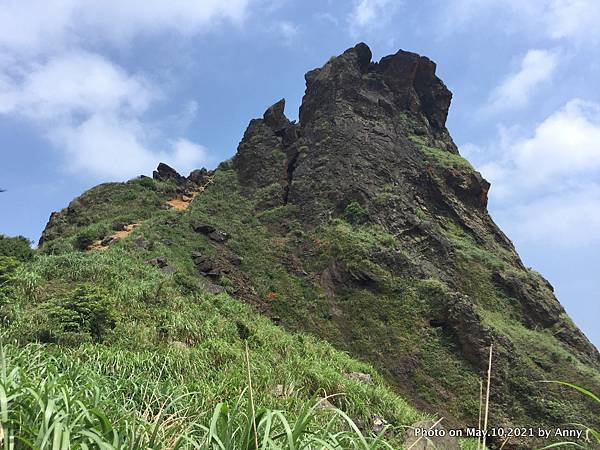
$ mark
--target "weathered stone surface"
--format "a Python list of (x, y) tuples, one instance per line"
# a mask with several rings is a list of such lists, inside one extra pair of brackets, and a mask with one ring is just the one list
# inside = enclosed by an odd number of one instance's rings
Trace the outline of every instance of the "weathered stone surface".
[(108, 246), (113, 244), (118, 241), (118, 240), (119, 239), (114, 236), (110, 235), (105, 237), (101, 240), (101, 245), (104, 246)]
[(150, 244), (150, 242), (144, 238), (145, 237), (141, 234), (133, 238), (133, 244), (134, 248), (141, 250), (144, 250), (149, 248)]
[(153, 173), (153, 179), (161, 181), (173, 181), (182, 182), (186, 181), (186, 178), (182, 176), (174, 169), (166, 164), (161, 162)]
[(273, 205), (283, 202), (285, 186), (287, 186), (290, 155), (287, 153), (291, 145), (297, 140), (298, 132), (298, 126), (287, 119), (284, 114), (285, 101), (283, 99), (267, 109), (262, 119), (255, 119), (251, 121), (238, 147), (238, 151), (233, 159), (233, 167), (237, 171), (244, 193), (254, 193), (257, 189), (274, 186), (271, 203)]
[(235, 253), (231, 253), (227, 255), (227, 259), (229, 262), (235, 266), (240, 266), (243, 262), (244, 258), (239, 255)]
[(191, 173), (187, 176), (188, 180), (200, 186), (203, 186), (209, 179), (211, 174), (207, 169), (203, 168), (200, 169), (196, 169), (190, 172)]
[(167, 266), (168, 264), (167, 258), (163, 256), (153, 258), (147, 261), (150, 264), (157, 267), (162, 268)]
[(229, 235), (225, 232), (221, 230), (214, 230), (208, 234), (208, 237), (214, 241), (219, 242), (221, 243), (226, 241), (229, 237)]
[(160, 267), (160, 270), (162, 273), (170, 275), (176, 273), (177, 270), (174, 267), (167, 265), (163, 267)]
[(285, 117), (284, 113), (285, 103), (285, 99), (282, 99), (270, 107), (266, 110), (263, 116), (264, 123), (274, 131), (277, 132), (289, 126), (290, 124), (289, 120)]
[(116, 221), (112, 223), (111, 227), (113, 231), (123, 231), (128, 224), (126, 222), (120, 221)]

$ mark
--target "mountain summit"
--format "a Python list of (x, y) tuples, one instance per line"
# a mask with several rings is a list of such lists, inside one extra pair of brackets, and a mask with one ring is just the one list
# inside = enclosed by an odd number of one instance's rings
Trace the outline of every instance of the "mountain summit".
[[(600, 392), (600, 354), (568, 317), (548, 281), (522, 263), (511, 242), (492, 220), (487, 210), (489, 183), (460, 155), (445, 125), (452, 94), (436, 74), (436, 64), (427, 58), (403, 50), (372, 63), (370, 49), (362, 42), (305, 75), (306, 87), (297, 124), (285, 118), (283, 99), (268, 108), (262, 118), (251, 120), (234, 157), (213, 171), (201, 169), (184, 178), (163, 163), (151, 178), (98, 186), (76, 199), (63, 211), (53, 214), (41, 238), (42, 251), (51, 252), (66, 244), (88, 252), (96, 248), (121, 248), (169, 276), (194, 278), (205, 291), (227, 293), (250, 305), (286, 330), (311, 334), (376, 367), (393, 388), (422, 410), (444, 416), (449, 424), (460, 427), (477, 424), (480, 380), (486, 376), (489, 347), (493, 346), (491, 421), (496, 427), (555, 426), (576, 420), (598, 421), (597, 410), (578, 395), (541, 384), (541, 380), (566, 380)], [(115, 240), (114, 229), (129, 230)]]

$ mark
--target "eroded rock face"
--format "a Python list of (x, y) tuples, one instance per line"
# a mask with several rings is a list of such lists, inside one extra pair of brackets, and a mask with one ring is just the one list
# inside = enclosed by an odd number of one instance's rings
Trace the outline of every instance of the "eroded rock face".
[[(435, 74), (435, 64), (425, 57), (402, 51), (384, 58), (378, 63), (371, 62), (371, 52), (365, 44), (359, 44), (306, 75), (306, 90), (300, 110), (300, 124), (293, 124), (285, 116), (283, 99), (268, 108), (262, 119), (252, 119), (232, 163), (247, 194), (262, 188), (272, 186), (272, 201), (266, 205), (293, 203), (301, 209), (304, 221), (319, 224), (354, 201), (364, 204), (372, 201), (384, 184), (406, 180), (412, 187), (420, 185), (415, 181), (421, 175), (424, 157), (415, 140), (440, 148), (453, 156), (458, 152), (444, 125), (452, 94)], [(463, 174), (456, 172), (451, 182), (463, 196), (485, 209), (489, 184), (478, 174)], [(413, 192), (407, 191), (405, 202), (412, 203)]]
[[(508, 264), (524, 268), (512, 244), (487, 214), (487, 201), (490, 184), (461, 157), (445, 126), (452, 94), (436, 75), (436, 65), (426, 57), (401, 50), (376, 62), (371, 62), (371, 50), (361, 43), (305, 75), (306, 89), (300, 109), (300, 124), (291, 123), (284, 115), (285, 100), (281, 100), (269, 107), (262, 118), (251, 120), (233, 160), (242, 188), (248, 196), (261, 189), (262, 207), (267, 208), (288, 203), (297, 207), (299, 221), (309, 226), (316, 226), (342, 214), (349, 204), (356, 203), (368, 210), (370, 221), (381, 224), (407, 243), (422, 262), (411, 270), (418, 276), (452, 277), (454, 269), (448, 260), (453, 258), (452, 242), (444, 231), (449, 221), (462, 230), (467, 238), (491, 253), (501, 252)], [(509, 278), (495, 279), (501, 288), (520, 301), (526, 313), (523, 320), (530, 326), (537, 324), (547, 327), (560, 323), (565, 312), (552, 293)], [(583, 337), (571, 341), (583, 353), (591, 353), (600, 362), (597, 350)], [(416, 217), (424, 211), (431, 217), (424, 221)], [(390, 199), (382, 203), (382, 196)]]
[[(533, 401), (516, 405), (514, 392), (530, 377), (532, 363), (522, 342), (513, 341), (485, 313), (505, 314), (531, 331), (545, 330), (559, 340), (565, 349), (595, 367), (600, 367), (600, 354), (584, 335), (572, 325), (547, 283), (524, 267), (510, 240), (494, 223), (487, 211), (489, 183), (461, 157), (445, 125), (453, 95), (436, 75), (436, 65), (428, 58), (402, 50), (373, 63), (370, 48), (361, 43), (305, 75), (306, 87), (297, 124), (289, 121), (284, 114), (285, 103), (282, 99), (267, 109), (262, 118), (251, 120), (232, 162), (243, 194), (256, 200), (257, 213), (286, 205), (307, 233), (328, 226), (336, 217), (350, 222), (348, 210), (362, 211), (361, 223), (375, 225), (396, 239), (396, 250), (381, 249), (351, 267), (335, 254), (313, 274), (286, 267), (291, 274), (307, 277), (307, 283), (315, 283), (329, 303), (321, 314), (345, 336), (344, 348), (353, 351), (354, 331), (344, 329), (348, 320), (359, 313), (341, 299), (350, 291), (379, 295), (385, 282), (372, 270), (373, 264), (399, 279), (439, 279), (449, 290), (434, 303), (428, 298), (429, 326), (458, 354), (465, 365), (478, 374), (485, 373), (490, 344), (495, 347), (494, 371), (498, 374), (491, 392), (495, 402), (514, 409), (527, 409), (524, 415), (530, 418), (544, 409)], [(416, 356), (398, 350), (394, 357), (378, 351), (374, 363), (388, 372), (402, 389), (411, 383), (415, 376), (427, 370)], [(306, 255), (318, 250), (303, 248), (294, 256), (302, 267)], [(380, 318), (364, 317), (385, 328), (390, 317), (383, 313)], [(487, 298), (481, 298), (477, 283), (485, 285)]]

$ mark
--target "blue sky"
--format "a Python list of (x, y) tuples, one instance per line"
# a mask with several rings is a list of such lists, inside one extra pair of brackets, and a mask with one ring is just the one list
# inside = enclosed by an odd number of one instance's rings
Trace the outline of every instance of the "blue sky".
[(368, 43), (376, 60), (401, 48), (426, 55), (438, 63), (438, 73), (454, 94), (447, 125), (461, 150), (492, 183), (489, 210), (515, 244), (526, 264), (541, 272), (555, 286), (558, 297), (579, 326), (599, 346), (600, 288), (600, 93), (600, 3), (596, 0), (337, 0), (304, 1), (279, 0), (143, 0), (88, 2), (77, 0), (0, 0), (0, 186), (8, 191), (0, 195), (0, 233), (22, 234), (36, 241), (51, 211), (60, 209), (83, 190), (101, 182), (126, 179), (149, 172), (162, 160), (185, 172), (200, 166), (212, 167), (233, 155), (248, 121), (285, 96), (287, 116), (295, 119), (304, 89), (304, 73), (360, 41)]

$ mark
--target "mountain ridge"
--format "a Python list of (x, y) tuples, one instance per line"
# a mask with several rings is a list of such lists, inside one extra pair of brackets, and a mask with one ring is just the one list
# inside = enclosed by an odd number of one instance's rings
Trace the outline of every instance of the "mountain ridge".
[[(163, 257), (175, 271), (201, 277), (207, 289), (226, 290), (288, 330), (308, 332), (377, 367), (398, 391), (429, 412), (442, 413), (454, 426), (465, 426), (475, 420), (479, 379), (485, 375), (489, 345), (495, 346), (492, 420), (500, 426), (520, 426), (539, 423), (549, 426), (567, 422), (573, 414), (597, 420), (594, 407), (569, 393), (548, 391), (537, 382), (543, 379), (564, 379), (600, 389), (600, 353), (568, 317), (547, 280), (524, 266), (510, 240), (486, 212), (490, 184), (462, 158), (445, 125), (452, 95), (435, 73), (435, 62), (404, 50), (372, 63), (370, 48), (361, 43), (306, 74), (306, 87), (297, 124), (284, 115), (285, 99), (269, 107), (261, 118), (251, 120), (233, 158), (212, 171), (200, 169), (185, 177), (162, 163), (150, 178), (143, 178), (135, 184), (104, 185), (73, 201), (65, 211), (53, 214), (40, 239), (41, 250), (52, 248), (53, 242), (78, 242), (83, 232), (98, 223), (150, 221), (118, 245), (135, 249), (134, 238), (149, 242), (144, 256)], [(215, 179), (172, 224), (151, 222), (169, 198), (188, 195), (211, 176)], [(178, 260), (178, 251), (168, 244), (169, 234), (185, 236), (210, 255), (200, 263), (205, 271)], [(218, 239), (209, 235), (217, 230), (222, 233)]]

